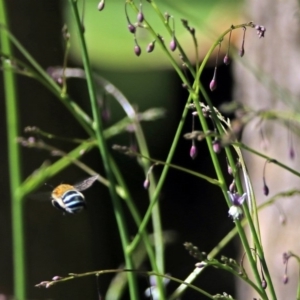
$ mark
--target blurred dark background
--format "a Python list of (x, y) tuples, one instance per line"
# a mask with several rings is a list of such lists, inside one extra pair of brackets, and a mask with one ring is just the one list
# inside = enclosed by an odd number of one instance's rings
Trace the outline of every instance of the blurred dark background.
[[(25, 225), (28, 295), (28, 299), (97, 299), (96, 281), (94, 277), (72, 281), (46, 289), (38, 289), (33, 286), (44, 280), (49, 280), (55, 275), (63, 276), (70, 272), (78, 273), (95, 270), (117, 268), (123, 261), (123, 256), (111, 203), (106, 189), (98, 184), (85, 193), (89, 208), (81, 214), (64, 216), (52, 207), (49, 201), (38, 201), (30, 197), (25, 201)], [(160, 198), (163, 227), (176, 233), (176, 240), (166, 248), (166, 271), (176, 277), (183, 279), (193, 270), (196, 262), (183, 247), (184, 241), (192, 242), (202, 251), (209, 252), (234, 225), (227, 215), (227, 207), (218, 189), (198, 179), (175, 170), (170, 170)], [(137, 103), (140, 111), (153, 107), (164, 107), (167, 111), (165, 118), (154, 122), (143, 124), (152, 157), (165, 160), (185, 103), (187, 95), (174, 71), (170, 69), (150, 70), (119, 70), (115, 68), (98, 69), (98, 73), (112, 82), (125, 94), (132, 103)], [(7, 2), (12, 32), (39, 63), (45, 68), (62, 64), (63, 56), (63, 45), (61, 35), (61, 29), (64, 23), (61, 1), (16, 0)], [(20, 110), (20, 134), (24, 136), (23, 127), (33, 125), (59, 136), (86, 138), (86, 134), (67, 111), (50, 92), (34, 80), (18, 76), (18, 90)], [(6, 136), (5, 110), (3, 93), (0, 93), (1, 101), (0, 133), (2, 142), (0, 183), (2, 194), (0, 205), (0, 293), (13, 295), (11, 221)], [(117, 153), (115, 155), (140, 210), (143, 214), (148, 206), (147, 194), (143, 189), (143, 174), (136, 160)], [(182, 139), (178, 146), (173, 163), (213, 176), (214, 172), (205, 144), (198, 144), (198, 156), (194, 161), (189, 157), (190, 141)], [(233, 278), (216, 270), (207, 270), (193, 283), (213, 294), (225, 292), (233, 294)], [(218, 70), (218, 88), (211, 96), (216, 106), (230, 100), (232, 83), (230, 67), (220, 66)], [(22, 148), (23, 179), (27, 177), (46, 160), (55, 161), (46, 151)], [(88, 110), (89, 105), (84, 82), (71, 81), (68, 86), (69, 92), (84, 110)], [(47, 183), (56, 185), (62, 182), (74, 183), (86, 177), (85, 173), (72, 166)], [(103, 174), (102, 164), (96, 149), (82, 158), (84, 162)], [(104, 294), (112, 277), (108, 275), (100, 277), (100, 290)], [(208, 86), (213, 74), (213, 66), (204, 71), (203, 84)], [(73, 146), (65, 142), (51, 141), (52, 144), (66, 151), (71, 150)], [(124, 134), (109, 142), (129, 145), (129, 137)], [(181, 299), (202, 299), (200, 295), (189, 289)], [(222, 253), (231, 257), (235, 256), (234, 248), (231, 244)], [(128, 227), (132, 235), (136, 234), (136, 229), (128, 214)], [(192, 118), (188, 117), (183, 133), (191, 131)], [(141, 277), (141, 294), (148, 284), (148, 279)], [(118, 112), (114, 113), (112, 104), (112, 122), (119, 119)], [(78, 66), (75, 61), (70, 60), (69, 66)], [(168, 288), (172, 290), (177, 286), (171, 282)], [(223, 164), (225, 169), (227, 164), (221, 152)], [(159, 166), (155, 171), (158, 175), (161, 170)], [(42, 187), (40, 191), (47, 191), (47, 187)], [(99, 37), (99, 48), (102, 41)], [(15, 54), (22, 59), (20, 53)]]

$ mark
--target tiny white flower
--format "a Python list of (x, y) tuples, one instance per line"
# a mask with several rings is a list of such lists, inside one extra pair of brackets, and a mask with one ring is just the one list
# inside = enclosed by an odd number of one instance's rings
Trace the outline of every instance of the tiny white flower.
[(228, 212), (229, 216), (231, 216), (234, 221), (239, 219), (242, 215), (243, 217), (243, 212), (241, 208), (237, 206), (233, 205), (234, 206), (231, 206)]
[[(153, 300), (159, 300), (159, 291), (157, 287), (157, 279), (155, 275), (151, 275), (150, 278), (150, 287), (148, 287), (145, 291), (145, 296), (152, 299)], [(170, 281), (170, 279), (168, 278), (163, 278), (163, 285), (166, 286)]]
[(241, 208), (247, 196), (246, 192), (242, 195), (237, 194), (239, 193), (232, 193), (229, 191), (227, 191), (228, 194), (232, 205), (229, 210), (229, 216), (231, 216), (234, 221), (239, 219), (239, 218), (243, 216), (243, 212)]

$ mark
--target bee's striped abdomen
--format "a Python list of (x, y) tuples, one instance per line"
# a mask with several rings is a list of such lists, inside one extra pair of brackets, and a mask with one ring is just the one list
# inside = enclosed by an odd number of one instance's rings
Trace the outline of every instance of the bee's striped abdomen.
[(69, 190), (64, 193), (61, 198), (64, 205), (64, 210), (70, 213), (77, 213), (81, 211), (82, 209), (86, 208), (86, 205), (85, 200), (83, 194), (75, 190)]
[(51, 196), (52, 200), (52, 205), (56, 208), (61, 210), (72, 214), (77, 213), (86, 208), (86, 203), (83, 194), (79, 192), (85, 190), (88, 188), (96, 181), (99, 175), (95, 175), (86, 179), (80, 183), (73, 186), (69, 184), (61, 184), (56, 187), (52, 192)]

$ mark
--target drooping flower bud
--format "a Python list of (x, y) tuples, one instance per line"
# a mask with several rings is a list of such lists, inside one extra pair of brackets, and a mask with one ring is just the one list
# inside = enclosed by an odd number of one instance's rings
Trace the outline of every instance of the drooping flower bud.
[(266, 183), (266, 167), (267, 163), (271, 162), (268, 160), (266, 160), (264, 165), (263, 172), (263, 191), (265, 196), (268, 196), (269, 193), (269, 189)]
[(269, 189), (267, 185), (265, 184), (267, 183), (264, 183), (263, 190), (265, 196), (268, 196), (269, 192)]
[(137, 18), (138, 22), (142, 23), (144, 20), (144, 16), (142, 11), (140, 10), (137, 16)]
[(171, 41), (169, 46), (171, 51), (175, 51), (177, 47), (177, 44), (175, 38), (173, 37)]
[(223, 60), (223, 61), (225, 65), (229, 65), (230, 63), (229, 53), (231, 40), (232, 29), (229, 34), (229, 35), (228, 43), (227, 52)]
[(155, 46), (155, 39), (154, 41), (148, 44), (146, 51), (149, 53), (150, 53), (154, 50)]
[(175, 37), (175, 21), (173, 16), (172, 15), (173, 26), (172, 35), (172, 39), (169, 45), (171, 51), (175, 51), (177, 47), (177, 43)]
[(246, 27), (243, 27), (244, 32), (243, 33), (243, 38), (241, 48), (239, 50), (239, 56), (243, 57), (245, 53), (244, 47), (245, 39)]
[(102, 11), (104, 9), (105, 5), (105, 1), (103, 0), (101, 0), (98, 5), (97, 7), (98, 11)]
[(221, 47), (221, 43), (219, 43), (218, 54), (217, 54), (215, 66), (214, 71), (213, 77), (211, 81), (209, 86), (211, 91), (213, 91), (217, 88), (217, 84), (216, 75), (217, 73), (218, 59)]
[(145, 189), (148, 189), (150, 185), (150, 175), (155, 165), (156, 167), (157, 163), (153, 163), (155, 164), (151, 165), (146, 175), (146, 179), (144, 181), (143, 185)]
[(134, 50), (134, 51), (136, 55), (136, 56), (140, 56), (141, 52), (141, 47), (140, 49), (139, 45), (135, 45)]
[(147, 178), (146, 178), (143, 184), (143, 187), (146, 189), (148, 189), (150, 185), (150, 180)]
[(220, 153), (221, 149), (221, 144), (219, 139), (215, 139), (213, 142), (213, 149), (215, 153)]
[(265, 289), (267, 288), (267, 283), (265, 279), (263, 279), (261, 283), (262, 288)]
[(217, 82), (215, 77), (215, 75), (211, 81), (209, 86), (211, 91), (214, 91), (217, 87)]
[(134, 34), (136, 32), (136, 28), (133, 24), (129, 23), (128, 26), (128, 30), (132, 33)]
[(229, 186), (229, 191), (232, 193), (236, 192), (235, 191), (235, 180), (233, 180), (231, 184)]
[(228, 160), (227, 156), (226, 158), (227, 166), (227, 171), (229, 175), (232, 175), (233, 173), (232, 168), (229, 163)]
[(239, 50), (239, 52), (238, 52), (240, 57), (243, 57), (245, 52), (243, 44), (242, 46)]
[(226, 54), (223, 60), (223, 61), (225, 65), (229, 65), (230, 63), (230, 59), (228, 55)]
[(198, 152), (197, 148), (194, 143), (193, 143), (190, 149), (190, 156), (193, 160), (194, 159), (197, 157)]

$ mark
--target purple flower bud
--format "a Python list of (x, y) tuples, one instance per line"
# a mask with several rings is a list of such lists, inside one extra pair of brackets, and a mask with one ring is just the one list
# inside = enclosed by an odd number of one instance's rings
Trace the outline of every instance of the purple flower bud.
[(288, 282), (288, 276), (285, 274), (284, 273), (283, 282), (285, 284), (289, 283)]
[(295, 157), (295, 153), (293, 147), (291, 147), (289, 153), (290, 158), (293, 160)]
[(141, 48), (137, 45), (135, 45), (134, 50), (135, 54), (138, 56), (140, 56), (141, 52)]
[(128, 30), (132, 33), (134, 34), (136, 31), (136, 27), (132, 24), (128, 24)]
[(171, 41), (169, 46), (171, 51), (175, 51), (177, 47), (177, 44), (175, 39), (173, 36), (173, 39)]
[(230, 63), (230, 59), (228, 55), (226, 54), (223, 60), (223, 61), (225, 65), (229, 65)]
[(232, 193), (234, 193), (235, 189), (235, 180), (233, 180), (229, 187), (229, 191)]
[(150, 185), (150, 180), (147, 178), (146, 178), (143, 184), (143, 187), (146, 189), (148, 189)]
[(217, 139), (213, 141), (213, 149), (215, 153), (220, 153), (221, 149), (221, 147), (220, 140)]
[(143, 11), (139, 11), (138, 15), (137, 16), (138, 23), (139, 21), (140, 23), (144, 21), (144, 16), (142, 12)]
[(267, 288), (267, 284), (266, 280), (263, 279), (261, 283), (262, 288), (265, 289)]
[(146, 51), (149, 53), (150, 53), (154, 50), (155, 44), (155, 42), (152, 42), (148, 44)]
[(215, 90), (217, 86), (217, 82), (215, 78), (214, 77), (211, 81), (209, 86), (211, 91), (214, 91)]
[(51, 279), (54, 281), (61, 279), (63, 278), (60, 276), (55, 276)]
[(269, 192), (269, 190), (268, 186), (264, 183), (263, 191), (265, 196), (268, 196)]
[(232, 173), (232, 169), (230, 165), (228, 163), (227, 170), (228, 174), (231, 175), (232, 175), (233, 171)]
[(193, 160), (194, 159), (197, 157), (198, 152), (197, 147), (193, 144), (190, 149), (190, 156)]
[(103, 0), (101, 0), (98, 5), (97, 7), (98, 11), (102, 11), (104, 9), (105, 5), (105, 1)]
[(244, 48), (244, 47), (243, 45), (239, 51), (239, 56), (242, 57), (243, 57), (245, 53)]

